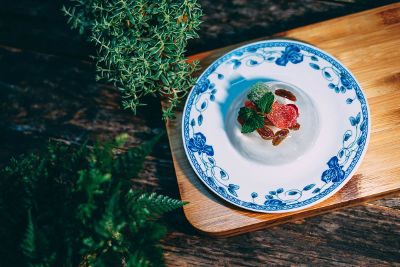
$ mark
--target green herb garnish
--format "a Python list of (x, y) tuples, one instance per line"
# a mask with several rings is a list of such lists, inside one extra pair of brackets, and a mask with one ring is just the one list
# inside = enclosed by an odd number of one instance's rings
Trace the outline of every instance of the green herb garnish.
[(268, 113), (271, 112), (273, 101), (274, 103), (274, 95), (271, 93), (273, 92), (266, 92), (257, 103), (255, 103), (260, 110), (260, 111), (264, 113)]
[(248, 95), (247, 94), (248, 99), (254, 103), (260, 111), (264, 113), (268, 113), (271, 111), (272, 105), (274, 101), (274, 96), (270, 90), (269, 86), (264, 83), (259, 82), (252, 86)]
[(244, 122), (242, 126), (241, 132), (244, 133), (250, 133), (259, 128), (263, 127), (264, 125), (264, 117), (252, 109), (247, 107), (242, 107), (239, 112), (239, 116)]

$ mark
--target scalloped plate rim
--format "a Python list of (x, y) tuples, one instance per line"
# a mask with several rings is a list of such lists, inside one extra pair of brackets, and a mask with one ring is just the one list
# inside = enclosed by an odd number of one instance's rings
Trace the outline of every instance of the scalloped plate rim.
[[(197, 79), (195, 84), (191, 89), (185, 102), (182, 115), (182, 141), (186, 157), (197, 177), (211, 192), (219, 198), (235, 206), (244, 210), (248, 210), (260, 213), (287, 213), (306, 209), (316, 205), (328, 199), (335, 194), (347, 184), (352, 178), (362, 162), (367, 151), (370, 139), (371, 129), (371, 119), (370, 110), (367, 98), (362, 87), (351, 71), (335, 57), (319, 48), (306, 42), (291, 39), (278, 38), (274, 39), (269, 39), (248, 43), (233, 49), (216, 58), (201, 74)], [(263, 210), (242, 206), (222, 196), (203, 180), (198, 172), (189, 156), (185, 138), (185, 130), (184, 126), (185, 120), (185, 114), (189, 101), (191, 95), (195, 89), (197, 84), (206, 72), (207, 73), (215, 63), (219, 61), (224, 57), (244, 48), (267, 42), (285, 42), (307, 46), (325, 55), (338, 63), (352, 77), (359, 88), (364, 99), (367, 111), (367, 132), (363, 150), (352, 170), (345, 179), (342, 180), (338, 186), (320, 198), (308, 204), (305, 204), (299, 207), (286, 210)]]

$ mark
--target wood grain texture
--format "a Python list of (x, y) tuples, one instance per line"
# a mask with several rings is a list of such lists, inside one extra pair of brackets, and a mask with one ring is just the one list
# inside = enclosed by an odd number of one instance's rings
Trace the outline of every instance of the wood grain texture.
[[(0, 44), (9, 46), (0, 50), (0, 165), (6, 163), (11, 156), (41, 147), (49, 137), (68, 143), (80, 143), (88, 139), (91, 143), (98, 138), (109, 139), (120, 133), (129, 133), (128, 147), (150, 139), (152, 130), (165, 128), (160, 118), (160, 107), (157, 100), (150, 103), (134, 117), (131, 112), (121, 109), (118, 91), (113, 88), (97, 84), (95, 80), (94, 66), (76, 58), (87, 58), (87, 54), (94, 51), (85, 48), (87, 42), (63, 24), (65, 19), (60, 14), (58, 4), (67, 0), (44, 0), (39, 2), (30, 0), (12, 1), (5, 0), (0, 10)], [(195, 231), (180, 210), (167, 214), (162, 220), (168, 227), (168, 235), (162, 242), (167, 266), (255, 266), (278, 265), (353, 266), (398, 266), (400, 262), (400, 193), (393, 197), (388, 197), (370, 203), (329, 212), (323, 215), (299, 220), (289, 223), (224, 239), (213, 238)], [(369, 8), (390, 1), (357, 0), (357, 4), (345, 4), (346, 1), (319, 0), (324, 5), (315, 5), (315, 1), (253, 0), (202, 0), (205, 14), (200, 42), (187, 52), (199, 51), (257, 37), (300, 26), (308, 23)], [(163, 138), (152, 155), (147, 158), (143, 171), (138, 178), (132, 180), (135, 187), (151, 190), (173, 197), (179, 197), (178, 187), (167, 138)], [(250, 20), (252, 16), (263, 14), (262, 21)], [(398, 75), (387, 79), (392, 82), (400, 79)], [(388, 16), (386, 22), (394, 21)]]
[(216, 238), (198, 235), (194, 233), (172, 230), (164, 244), (165, 255), (167, 266), (318, 266), (398, 266), (400, 262), (400, 243), (399, 239), (400, 233), (400, 213), (391, 209), (374, 206), (367, 204), (331, 212), (324, 215), (305, 219), (249, 233), (228, 238)]
[[(202, 7), (204, 12), (203, 22), (199, 32), (200, 38), (191, 40), (187, 52), (191, 54), (224, 46), (246, 40), (268, 35), (297, 27), (364, 10), (394, 2), (396, 0), (357, 0), (357, 4), (344, 2), (307, 0), (299, 1), (275, 0), (198, 0)], [(94, 47), (87, 42), (85, 36), (80, 36), (77, 31), (71, 30), (66, 23), (67, 19), (61, 11), (62, 6), (74, 4), (69, 0), (41, 0), (40, 2), (31, 0), (1, 0), (0, 17), (0, 44), (27, 50), (31, 50), (49, 54), (54, 54), (68, 57), (89, 59), (89, 55), (95, 53)]]
[[(372, 123), (371, 138), (367, 153), (357, 173), (345, 187), (329, 199), (317, 205), (302, 211), (279, 214), (264, 214), (247, 211), (233, 206), (221, 200), (209, 191), (197, 177), (186, 158), (181, 139), (181, 114), (174, 120), (167, 123), (167, 127), (181, 199), (191, 202), (184, 207), (184, 212), (189, 222), (200, 231), (215, 236), (228, 236), (246, 232), (277, 224), (318, 214), (335, 209), (355, 204), (400, 191), (400, 55), (400, 3), (387, 6), (315, 24), (278, 34), (276, 36), (295, 39), (310, 43), (326, 51), (336, 57), (349, 68), (361, 84), (369, 102)], [(199, 59), (205, 68), (217, 58), (230, 50), (243, 44), (235, 45), (191, 56), (191, 59)]]
[[(127, 145), (131, 146), (147, 140), (151, 137), (151, 129), (164, 127), (160, 118), (158, 102), (142, 116), (134, 116), (128, 111), (120, 110), (118, 93), (115, 89), (96, 84), (92, 66), (86, 62), (13, 49), (0, 49), (0, 165), (4, 164), (10, 156), (25, 152), (31, 148), (40, 148), (49, 137), (71, 143), (80, 143), (88, 139), (92, 142), (98, 138), (111, 138), (118, 134), (127, 133), (131, 136)], [(225, 239), (219, 239), (200, 234), (188, 223), (182, 211), (178, 210), (168, 214), (162, 220), (168, 227), (168, 236), (162, 241), (167, 266), (254, 266), (302, 264), (321, 266), (365, 265), (390, 266), (400, 262), (400, 211), (395, 209), (400, 207), (400, 194), (395, 197), (387, 198), (364, 205), (331, 212), (324, 215), (297, 221)], [(132, 179), (133, 187), (154, 191), (176, 198), (180, 196), (167, 139), (163, 138), (151, 156), (147, 158), (143, 171), (138, 178)]]

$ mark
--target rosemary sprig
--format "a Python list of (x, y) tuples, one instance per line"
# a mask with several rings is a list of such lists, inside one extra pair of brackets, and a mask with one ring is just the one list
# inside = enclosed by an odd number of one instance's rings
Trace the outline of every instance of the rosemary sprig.
[(97, 51), (97, 55), (93, 57), (96, 61), (97, 79), (112, 83), (121, 91), (123, 98), (122, 104), (124, 108), (130, 108), (136, 113), (137, 109), (142, 104), (142, 98), (147, 95), (159, 96), (166, 100), (163, 110), (163, 119), (174, 117), (173, 109), (179, 104), (188, 91), (195, 84), (195, 79), (192, 75), (194, 71), (198, 69), (198, 61), (188, 63), (184, 53), (189, 39), (198, 37), (196, 31), (201, 23), (200, 19), (202, 12), (200, 7), (196, 0), (181, 0), (177, 1), (167, 0), (118, 0), (114, 1), (100, 0), (72, 0), (73, 4), (69, 8), (63, 7), (64, 13), (69, 17), (68, 21), (72, 28), (78, 29), (81, 34), (87, 33), (91, 42), (95, 44)]

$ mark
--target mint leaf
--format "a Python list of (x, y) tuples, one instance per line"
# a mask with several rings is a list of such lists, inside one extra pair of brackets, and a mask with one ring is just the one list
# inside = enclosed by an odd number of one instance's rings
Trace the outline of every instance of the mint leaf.
[[(253, 120), (249, 120), (244, 123), (241, 130), (242, 133), (250, 133), (254, 131), (259, 128), (263, 127), (264, 126), (263, 121), (263, 117), (260, 116)], [(261, 120), (259, 119), (260, 117), (261, 119)]]
[(241, 131), (243, 133), (250, 133), (259, 128), (263, 127), (264, 125), (264, 118), (261, 114), (260, 116), (256, 111), (247, 107), (242, 107), (239, 112), (239, 117), (244, 120), (244, 122)]
[(273, 101), (274, 103), (274, 94), (273, 96), (272, 92), (267, 92), (255, 103), (260, 110), (260, 111), (264, 113), (268, 113), (271, 112)]
[(253, 127), (255, 126), (250, 123), (246, 122), (242, 125), (241, 133), (250, 133), (254, 131), (255, 130), (257, 130)]
[(254, 116), (255, 111), (247, 107), (242, 107), (241, 109), (240, 107), (239, 113), (239, 117), (243, 119), (245, 121), (246, 121), (252, 117)]

